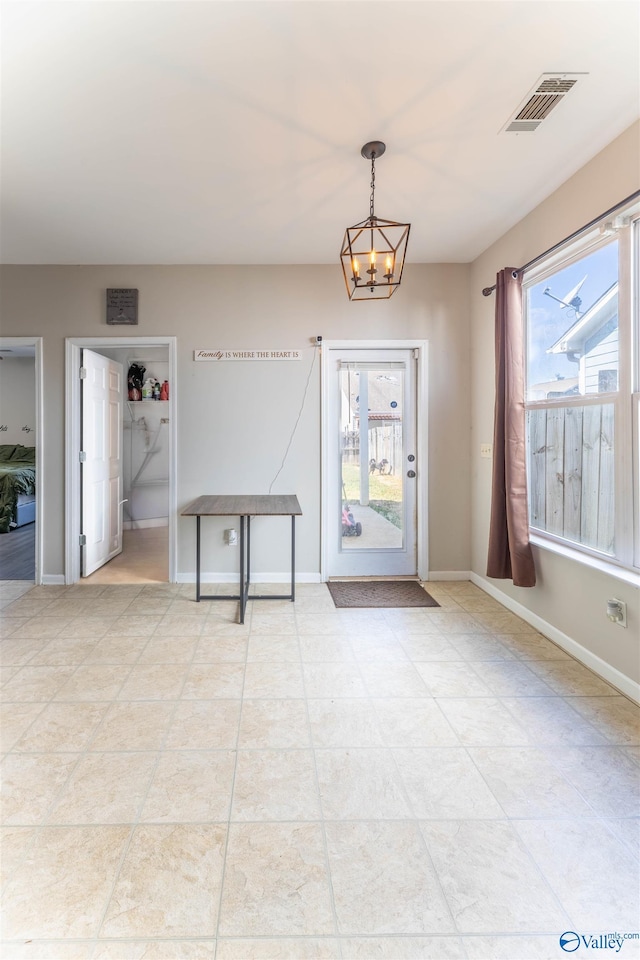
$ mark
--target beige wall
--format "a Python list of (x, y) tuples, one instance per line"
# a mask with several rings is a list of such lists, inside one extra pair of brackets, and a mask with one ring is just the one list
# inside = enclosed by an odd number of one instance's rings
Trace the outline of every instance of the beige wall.
[[(265, 493), (281, 461), (297, 415), (313, 354), (311, 338), (320, 334), (326, 339), (426, 339), (430, 342), (429, 435), (430, 564), (433, 570), (468, 571), (470, 562), (469, 441), (470, 432), (469, 273), (468, 265), (409, 265), (401, 288), (389, 302), (349, 303), (339, 266), (264, 267), (172, 266), (7, 266), (1, 269), (1, 335), (43, 336), (45, 497), (44, 574), (61, 575), (64, 569), (64, 337), (177, 336), (178, 348), (178, 508), (202, 493)], [(297, 570), (316, 575), (320, 568), (320, 375), (316, 364), (303, 413), (287, 464), (272, 492), (297, 492), (304, 514), (299, 524)], [(302, 349), (302, 361), (279, 363), (194, 363), (193, 350), (208, 347)], [(105, 288), (138, 287), (140, 322), (136, 328), (108, 327), (105, 322)], [(287, 570), (288, 531), (274, 531), (272, 543), (263, 550), (256, 535), (253, 568), (267, 573)], [(202, 569), (223, 572), (235, 569), (237, 558), (217, 535), (207, 540)], [(185, 574), (194, 570), (194, 521), (179, 520), (178, 571)]]
[(4, 357), (0, 363), (0, 428), (0, 444), (17, 443), (26, 446), (35, 446), (36, 441), (35, 404), (35, 357)]
[[(480, 444), (492, 441), (494, 388), (494, 297), (483, 298), (481, 288), (493, 284), (499, 268), (524, 264), (637, 190), (640, 184), (640, 125), (636, 124), (617, 139), (477, 259), (471, 266), (472, 396), (472, 571), (484, 577), (486, 570), (490, 495), (491, 461), (479, 458)], [(533, 589), (514, 588), (508, 581), (490, 581), (493, 585), (627, 676), (640, 680), (640, 590), (627, 583), (541, 549), (534, 548), (539, 584)], [(606, 602), (612, 596), (628, 603), (629, 627), (625, 631), (606, 619)]]

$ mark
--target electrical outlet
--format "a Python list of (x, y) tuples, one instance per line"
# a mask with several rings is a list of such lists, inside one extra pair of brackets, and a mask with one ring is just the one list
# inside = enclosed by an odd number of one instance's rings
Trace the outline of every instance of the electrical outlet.
[(480, 444), (480, 454), (481, 458), (485, 458), (492, 459), (492, 444)]
[(612, 598), (607, 601), (607, 616), (613, 623), (626, 628), (627, 626), (627, 603), (616, 598)]

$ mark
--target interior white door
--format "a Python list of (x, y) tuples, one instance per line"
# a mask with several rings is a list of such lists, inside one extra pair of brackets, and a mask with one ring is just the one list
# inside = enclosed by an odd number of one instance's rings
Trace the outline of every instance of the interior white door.
[(327, 405), (329, 442), (328, 465), (329, 484), (325, 525), (327, 540), (327, 573), (328, 577), (409, 576), (417, 575), (417, 493), (418, 473), (416, 439), (416, 362), (413, 351), (408, 349), (333, 349), (328, 350)]
[(82, 515), (81, 528), (84, 539), (81, 546), (82, 564), (82, 576), (86, 577), (122, 551), (122, 528), (121, 511), (122, 489), (122, 409), (124, 394), (123, 365), (84, 348), (82, 354), (82, 443), (81, 466), (82, 492)]

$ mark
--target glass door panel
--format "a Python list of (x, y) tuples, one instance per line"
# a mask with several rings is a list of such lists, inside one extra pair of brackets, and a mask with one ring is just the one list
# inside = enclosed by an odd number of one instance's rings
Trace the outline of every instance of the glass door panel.
[(404, 541), (403, 399), (404, 391), (404, 365), (392, 363), (371, 365), (362, 363), (349, 363), (342, 366), (339, 373), (341, 404), (341, 483), (342, 489), (341, 546), (342, 550), (402, 549)]

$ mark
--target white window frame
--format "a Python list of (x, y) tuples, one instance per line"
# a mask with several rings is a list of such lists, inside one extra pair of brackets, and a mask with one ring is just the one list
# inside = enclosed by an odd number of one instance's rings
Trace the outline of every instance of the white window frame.
[(631, 225), (632, 260), (631, 265), (631, 307), (632, 313), (631, 328), (633, 332), (632, 363), (632, 441), (630, 453), (633, 463), (631, 479), (634, 492), (634, 513), (633, 524), (635, 544), (634, 566), (640, 570), (640, 216)]
[[(616, 216), (613, 222), (604, 220), (577, 239), (537, 263), (523, 274), (524, 323), (526, 327), (526, 293), (528, 289), (607, 244), (615, 237), (618, 241), (618, 321), (619, 343), (618, 366), (618, 391), (611, 393), (596, 393), (541, 400), (525, 400), (525, 410), (581, 407), (611, 403), (614, 407), (614, 450), (615, 556), (611, 555), (530, 525), (531, 542), (595, 566), (604, 566), (629, 572), (634, 580), (640, 573), (640, 325), (638, 304), (640, 227), (640, 216), (637, 202)], [(531, 495), (531, 478), (528, 476), (528, 488)], [(530, 340), (526, 334), (525, 345)]]

